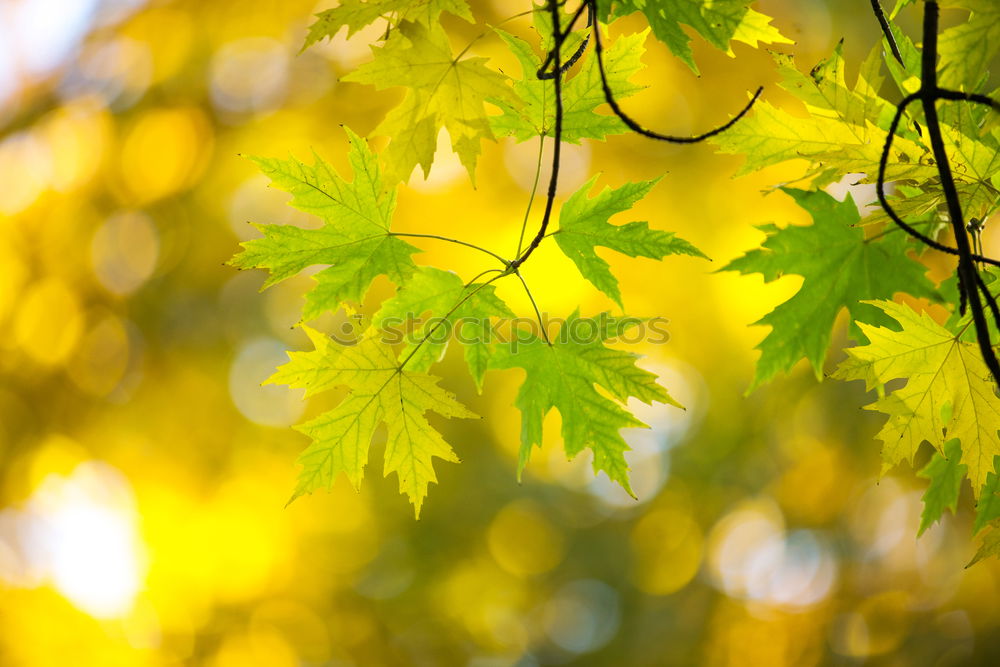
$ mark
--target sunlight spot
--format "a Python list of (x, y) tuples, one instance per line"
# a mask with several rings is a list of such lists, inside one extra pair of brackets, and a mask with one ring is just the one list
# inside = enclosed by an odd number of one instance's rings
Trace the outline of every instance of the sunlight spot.
[(101, 462), (87, 461), (77, 466), (69, 476), (51, 474), (44, 479), (22, 510), (5, 509), (5, 523), (17, 523), (17, 529), (0, 531), (0, 544), (8, 564), (19, 559), (22, 574), (35, 573), (31, 576), (15, 577), (6, 567), (0, 574), (9, 584), (31, 588), (47, 580), (76, 607), (96, 618), (115, 618), (128, 614), (143, 583), (145, 572), (143, 548), (138, 533), (138, 517), (132, 492), (127, 481), (119, 471)]

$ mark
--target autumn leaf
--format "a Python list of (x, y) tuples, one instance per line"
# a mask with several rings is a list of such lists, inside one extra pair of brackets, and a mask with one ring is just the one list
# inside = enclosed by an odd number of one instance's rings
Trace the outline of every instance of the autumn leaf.
[(598, 177), (594, 176), (567, 200), (561, 209), (558, 228), (553, 234), (558, 246), (574, 263), (582, 275), (596, 287), (613, 299), (620, 307), (624, 307), (617, 279), (613, 275), (607, 262), (596, 254), (595, 247), (605, 247), (630, 256), (660, 260), (669, 255), (680, 254), (704, 258), (708, 258), (691, 244), (672, 233), (651, 229), (647, 222), (633, 222), (615, 226), (608, 221), (610, 217), (631, 208), (651, 190), (658, 180), (630, 183), (616, 189), (606, 188), (593, 198), (587, 197)]
[[(411, 339), (400, 354), (401, 358), (408, 359), (408, 367), (417, 371), (425, 371), (443, 355), (451, 338), (462, 344), (467, 365), (478, 389), (482, 390), (483, 379), (493, 347), (491, 338), (490, 323), (493, 317), (512, 318), (516, 316), (497, 295), (493, 285), (475, 283), (467, 285), (454, 273), (431, 267), (422, 267), (394, 296), (384, 302), (373, 320), (373, 326), (382, 329), (388, 326), (399, 327), (409, 321), (426, 315), (419, 327), (412, 332)], [(442, 329), (445, 336), (435, 335)]]
[(431, 410), (445, 417), (471, 418), (476, 416), (455, 400), (454, 396), (437, 385), (439, 378), (401, 368), (391, 348), (380, 342), (376, 336), (362, 339), (356, 346), (339, 346), (321, 333), (305, 327), (315, 347), (314, 351), (289, 353), (290, 361), (279, 369), (267, 382), (302, 388), (312, 395), (340, 386), (347, 386), (351, 391), (337, 407), (296, 428), (314, 441), (298, 458), (302, 469), (292, 499), (332, 485), (338, 474), (344, 473), (355, 488), (359, 488), (367, 465), (372, 438), (380, 424), (386, 424), (387, 436), (383, 470), (386, 476), (394, 472), (398, 475), (400, 492), (408, 495), (418, 518), (429, 484), (436, 481), (432, 458), (453, 462), (459, 461), (452, 449), (423, 416)]
[(922, 498), (924, 506), (918, 531), (918, 536), (934, 523), (940, 519), (946, 509), (953, 513), (956, 511), (962, 482), (966, 475), (966, 466), (960, 463), (961, 453), (961, 442), (954, 438), (944, 444), (944, 454), (935, 452), (928, 464), (918, 472), (918, 476), (931, 481)]
[(668, 46), (672, 52), (698, 74), (698, 69), (694, 61), (688, 34), (682, 29), (682, 24), (689, 26), (715, 47), (732, 55), (730, 42), (735, 40), (757, 47), (759, 43), (792, 43), (770, 24), (770, 18), (749, 8), (750, 0), (673, 0), (669, 2), (658, 2), (646, 0), (598, 0), (599, 15), (605, 20), (611, 15), (620, 17), (639, 10), (644, 14), (657, 38)]
[(624, 453), (630, 449), (620, 433), (621, 428), (646, 426), (620, 405), (632, 397), (648, 404), (658, 402), (681, 407), (656, 380), (656, 375), (637, 367), (637, 355), (609, 348), (604, 344), (602, 332), (590, 322), (580, 319), (577, 311), (566, 320), (551, 344), (534, 334), (522, 335), (508, 345), (500, 345), (490, 363), (491, 368), (503, 369), (517, 367), (524, 369), (525, 377), (515, 403), (522, 413), (519, 476), (527, 464), (534, 446), (541, 446), (543, 417), (554, 407), (560, 413), (565, 451), (570, 460), (586, 448), (592, 450), (594, 472), (603, 471), (632, 495)]
[[(907, 256), (907, 240), (903, 234), (887, 235), (875, 240), (866, 241), (863, 230), (857, 227), (860, 217), (850, 195), (842, 203), (823, 192), (814, 192), (785, 188), (785, 192), (813, 217), (813, 225), (779, 228), (773, 224), (759, 227), (767, 236), (760, 249), (752, 250), (721, 269), (745, 274), (760, 273), (768, 283), (787, 274), (803, 276), (803, 283), (798, 292), (755, 324), (771, 326), (771, 331), (757, 347), (761, 351), (751, 389), (790, 369), (801, 359), (809, 359), (817, 379), (821, 379), (832, 328), (838, 314), (846, 307), (853, 323), (886, 323), (890, 321), (880, 309), (864, 302), (869, 299), (889, 298), (899, 291), (918, 296), (931, 296), (935, 293), (922, 265)], [(862, 331), (852, 324), (852, 338), (864, 340)]]
[(473, 180), (482, 140), (494, 140), (485, 104), (489, 102), (518, 106), (521, 102), (503, 74), (486, 66), (487, 58), (453, 56), (447, 35), (440, 26), (403, 21), (383, 47), (372, 47), (374, 59), (345, 76), (344, 80), (375, 85), (379, 89), (404, 86), (408, 90), (401, 103), (389, 112), (372, 133), (392, 138), (383, 156), (387, 167), (387, 180), (392, 183), (407, 180), (415, 166), (420, 165), (426, 178), (430, 171), (440, 128), (447, 128), (453, 148)]
[(905, 379), (906, 385), (894, 390), (866, 408), (881, 412), (889, 417), (877, 437), (884, 443), (882, 451), (883, 470), (887, 470), (904, 460), (911, 462), (921, 443), (927, 441), (945, 455), (945, 441), (957, 439), (961, 442), (961, 463), (969, 468), (967, 474), (977, 498), (994, 468), (994, 457), (1000, 454), (1000, 405), (995, 390), (995, 385), (976, 345), (961, 341), (958, 335), (937, 324), (926, 312), (919, 314), (908, 306), (888, 301), (870, 302), (892, 318), (899, 330), (859, 323), (869, 343), (846, 350), (850, 357), (839, 365), (833, 377), (845, 380), (863, 379), (869, 390), (894, 380)]
[[(552, 136), (554, 129), (555, 110), (552, 81), (539, 79), (536, 74), (542, 63), (527, 42), (500, 30), (496, 31), (517, 58), (522, 70), (521, 79), (514, 81), (514, 90), (521, 101), (519, 105), (499, 104), (504, 113), (490, 118), (493, 130), (498, 134), (514, 136), (519, 142), (538, 136)], [(608, 135), (626, 133), (629, 129), (616, 115), (596, 113), (597, 109), (606, 103), (596, 58), (591, 50), (584, 57), (579, 71), (570, 75), (562, 84), (563, 98), (563, 114), (562, 141), (579, 144), (581, 139), (605, 139)], [(643, 68), (641, 59), (645, 51), (644, 44), (647, 32), (619, 37), (605, 52), (605, 69), (609, 84), (617, 99), (626, 98), (642, 90), (643, 86), (631, 82), (630, 78)]]
[(414, 21), (429, 26), (435, 24), (442, 12), (448, 12), (473, 23), (473, 18), (466, 0), (340, 0), (338, 6), (318, 13), (314, 23), (310, 25), (303, 49), (326, 38), (333, 38), (344, 26), (348, 28), (348, 37), (380, 18), (391, 16), (395, 22), (402, 20)]
[(315, 265), (330, 265), (315, 275), (316, 285), (308, 294), (303, 316), (307, 321), (327, 310), (336, 310), (343, 301), (361, 302), (372, 281), (383, 273), (399, 285), (416, 269), (410, 257), (418, 249), (392, 235), (390, 224), (396, 201), (395, 192), (385, 190), (377, 158), (361, 137), (346, 129), (351, 145), (350, 158), (354, 179), (348, 183), (316, 155), (313, 166), (293, 160), (253, 158), (263, 172), (278, 187), (292, 195), (291, 206), (321, 218), (324, 225), (314, 230), (285, 225), (257, 225), (265, 237), (244, 242), (243, 251), (230, 260), (230, 264), (239, 268), (266, 268), (270, 273), (265, 288)]

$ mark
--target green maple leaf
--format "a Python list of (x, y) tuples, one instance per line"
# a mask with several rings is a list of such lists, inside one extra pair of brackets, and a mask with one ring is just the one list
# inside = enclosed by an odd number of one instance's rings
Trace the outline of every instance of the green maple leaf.
[(605, 21), (611, 16), (621, 16), (638, 11), (643, 13), (657, 38), (668, 46), (673, 53), (698, 74), (698, 69), (694, 61), (689, 38), (680, 24), (688, 25), (714, 46), (733, 56), (730, 41), (740, 41), (756, 48), (759, 42), (770, 43), (793, 43), (770, 24), (770, 18), (749, 8), (752, 0), (672, 0), (668, 3), (655, 0), (598, 0), (599, 16)]
[(436, 23), (442, 12), (449, 12), (471, 23), (474, 19), (465, 0), (341, 0), (338, 6), (316, 14), (316, 21), (310, 25), (303, 49), (323, 39), (334, 37), (344, 25), (348, 28), (348, 37), (382, 17), (391, 15), (396, 21), (403, 20), (419, 22), (429, 26)]
[(928, 441), (943, 454), (946, 440), (957, 439), (961, 441), (961, 463), (967, 467), (967, 473), (977, 499), (994, 467), (995, 456), (1000, 455), (1000, 405), (995, 392), (995, 385), (976, 345), (964, 342), (956, 335), (939, 325), (926, 313), (918, 314), (908, 306), (887, 301), (870, 302), (895, 321), (900, 330), (860, 323), (869, 344), (847, 349), (849, 358), (840, 364), (833, 376), (843, 380), (864, 379), (868, 390), (896, 379), (906, 379), (906, 384), (866, 407), (886, 414), (889, 418), (877, 436), (884, 444), (882, 451), (883, 469), (888, 470), (904, 459), (910, 462), (922, 442)]
[(280, 282), (313, 265), (331, 265), (314, 276), (317, 284), (307, 295), (304, 317), (309, 320), (329, 309), (334, 310), (344, 301), (361, 302), (373, 279), (384, 274), (399, 285), (416, 269), (410, 257), (418, 249), (392, 235), (390, 224), (396, 201), (395, 191), (385, 192), (376, 156), (361, 137), (346, 129), (351, 144), (350, 161), (354, 175), (354, 180), (348, 183), (316, 155), (313, 166), (293, 160), (252, 158), (277, 187), (293, 195), (290, 205), (321, 218), (324, 224), (315, 230), (286, 225), (257, 225), (265, 237), (242, 243), (244, 250), (229, 261), (240, 269), (265, 268), (271, 273), (263, 287)]
[[(964, 103), (952, 103), (949, 116), (950, 125), (942, 126), (942, 133), (966, 219), (974, 218), (985, 219), (994, 212), (1000, 199), (1000, 129), (980, 129), (988, 118), (989, 110)], [(940, 203), (945, 202), (939, 188), (930, 185), (929, 191), (940, 195)]]
[(984, 534), (981, 544), (974, 557), (965, 567), (968, 568), (987, 557), (994, 556), (1000, 556), (1000, 521), (994, 521), (990, 523), (990, 530)]
[(943, 31), (939, 38), (940, 73), (939, 84), (944, 87), (972, 91), (980, 89), (982, 83), (988, 79), (988, 66), (1000, 49), (1000, 4), (995, 0), (946, 0), (941, 6), (961, 8), (970, 11), (969, 19)]
[(596, 174), (566, 201), (559, 214), (559, 228), (553, 236), (561, 249), (574, 263), (585, 278), (623, 307), (621, 295), (617, 280), (611, 272), (608, 263), (596, 254), (595, 247), (602, 246), (633, 257), (643, 257), (660, 260), (669, 255), (679, 254), (707, 258), (704, 254), (688, 242), (671, 233), (648, 228), (648, 222), (632, 222), (617, 226), (609, 223), (609, 218), (618, 213), (626, 211), (647, 194), (659, 179), (628, 184), (616, 189), (606, 188), (593, 198), (587, 196), (597, 179)]
[(348, 75), (343, 80), (372, 84), (378, 88), (405, 87), (408, 91), (401, 103), (389, 112), (372, 134), (391, 137), (384, 156), (390, 182), (408, 179), (413, 168), (419, 164), (427, 177), (431, 167), (440, 128), (447, 128), (453, 148), (473, 179), (482, 140), (495, 140), (485, 106), (486, 102), (503, 103), (516, 107), (520, 102), (504, 75), (485, 66), (488, 59), (480, 57), (453, 57), (447, 34), (438, 24), (430, 26), (403, 20), (383, 47), (372, 47), (375, 58)]
[[(375, 328), (398, 327), (407, 321), (427, 315), (427, 319), (413, 331), (410, 341), (401, 353), (401, 358), (408, 359), (407, 367), (417, 371), (425, 371), (443, 355), (447, 347), (449, 338), (454, 338), (463, 344), (465, 358), (478, 390), (482, 390), (483, 379), (492, 351), (490, 323), (492, 317), (515, 317), (515, 315), (495, 293), (495, 287), (491, 285), (471, 284), (467, 286), (455, 273), (430, 267), (422, 267), (393, 297), (384, 302), (372, 321)], [(428, 338), (418, 349), (417, 344), (426, 338)]]
[(960, 495), (961, 483), (966, 475), (966, 466), (960, 463), (961, 453), (961, 442), (954, 438), (944, 444), (944, 455), (936, 451), (928, 464), (916, 474), (931, 481), (922, 498), (924, 506), (918, 531), (918, 536), (941, 517), (945, 509), (955, 513)]
[[(517, 58), (522, 70), (522, 79), (514, 81), (514, 89), (523, 104), (515, 106), (501, 104), (504, 114), (490, 118), (494, 132), (500, 135), (511, 135), (521, 142), (536, 136), (552, 136), (554, 132), (555, 109), (553, 85), (551, 81), (538, 79), (537, 74), (542, 62), (526, 42), (501, 30), (496, 31)], [(589, 50), (584, 57), (579, 70), (562, 83), (563, 103), (563, 125), (561, 137), (564, 142), (577, 143), (584, 138), (603, 140), (607, 135), (629, 132), (628, 127), (615, 115), (597, 114), (596, 109), (606, 103), (596, 57)], [(604, 53), (604, 63), (609, 85), (618, 100), (631, 96), (644, 88), (633, 83), (628, 80), (643, 68), (641, 59), (645, 51), (644, 43), (648, 31), (618, 38)], [(550, 36), (547, 20), (538, 27), (540, 34)], [(550, 37), (542, 40), (544, 49), (549, 48)]]
[(453, 462), (459, 461), (451, 448), (425, 418), (425, 413), (431, 410), (445, 417), (471, 418), (477, 416), (455, 400), (454, 396), (437, 385), (439, 378), (402, 369), (391, 348), (374, 337), (366, 337), (354, 346), (338, 346), (324, 335), (305, 327), (316, 349), (306, 352), (289, 352), (290, 361), (279, 369), (267, 382), (303, 388), (311, 395), (339, 386), (350, 387), (350, 393), (337, 407), (295, 428), (312, 438), (313, 442), (298, 458), (302, 468), (292, 499), (332, 485), (338, 474), (344, 473), (356, 489), (360, 487), (368, 460), (372, 437), (383, 422), (387, 430), (383, 474), (397, 473), (401, 492), (408, 496), (418, 517), (429, 484), (436, 481), (432, 458)]
[(857, 323), (886, 323), (890, 321), (880, 309), (863, 301), (891, 297), (898, 292), (930, 297), (935, 293), (922, 265), (907, 256), (907, 243), (904, 234), (888, 234), (877, 240), (865, 241), (863, 229), (855, 227), (861, 218), (850, 196), (841, 203), (824, 192), (812, 192), (786, 188), (786, 192), (813, 217), (813, 225), (781, 228), (771, 224), (759, 227), (768, 235), (760, 249), (751, 251), (720, 269), (738, 271), (743, 274), (761, 273), (767, 283), (787, 274), (801, 275), (804, 281), (798, 292), (756, 323), (773, 328), (757, 347), (761, 351), (751, 389), (790, 369), (801, 358), (809, 359), (818, 380), (822, 378), (822, 370), (835, 319), (842, 308), (847, 308), (851, 317), (851, 335), (856, 340), (864, 340)]
[(603, 471), (632, 495), (624, 453), (630, 449), (619, 432), (622, 428), (647, 426), (620, 405), (632, 396), (650, 405), (653, 401), (681, 407), (656, 381), (656, 375), (637, 367), (637, 355), (605, 347), (600, 328), (580, 319), (577, 311), (563, 325), (551, 345), (535, 335), (521, 335), (509, 345), (499, 345), (490, 363), (491, 368), (504, 369), (518, 367), (525, 369), (526, 375), (515, 403), (522, 413), (521, 442), (518, 471), (519, 477), (529, 460), (533, 446), (541, 446), (543, 419), (552, 408), (558, 409), (562, 423), (562, 434), (566, 453), (570, 460), (586, 448), (592, 449), (594, 472)]
[[(986, 478), (986, 483), (981, 491), (976, 508), (976, 515), (973, 528), (974, 533), (981, 531), (987, 524), (1000, 517), (1000, 480), (1000, 476), (995, 472), (989, 472)], [(1000, 469), (1000, 458), (994, 458), (994, 470)]]

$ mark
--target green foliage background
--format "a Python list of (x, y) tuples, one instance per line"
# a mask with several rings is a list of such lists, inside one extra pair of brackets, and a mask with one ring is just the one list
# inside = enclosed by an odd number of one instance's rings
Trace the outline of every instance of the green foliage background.
[[(282, 509), (298, 472), (292, 463), (305, 441), (287, 426), (331, 408), (340, 397), (312, 398), (301, 416), (299, 396), (277, 387), (257, 388), (290, 349), (311, 348), (298, 322), (309, 277), (297, 276), (259, 295), (265, 275), (223, 266), (238, 242), (258, 234), (246, 222), (310, 224), (238, 154), (305, 158), (314, 150), (347, 174), (347, 127), (367, 135), (400, 95), (339, 79), (365, 58), (378, 29), (299, 52), (313, 2), (159, 2), (89, 31), (79, 55), (48, 76), (29, 79), (2, 108), (0, 290), (0, 459), (4, 513), (0, 522), (0, 663), (63, 664), (69, 646), (80, 664), (778, 664), (846, 661), (990, 663), (999, 651), (998, 566), (990, 560), (964, 571), (973, 553), (971, 489), (964, 488), (957, 512), (915, 537), (927, 482), (906, 469), (877, 481), (879, 416), (865, 411), (861, 383), (818, 382), (806, 363), (746, 397), (764, 329), (746, 327), (796, 293), (799, 278), (764, 281), (715, 270), (764, 241), (758, 225), (809, 224), (810, 215), (785, 194), (762, 192), (802, 175), (806, 163), (770, 163), (733, 181), (744, 160), (716, 153), (713, 145), (669, 146), (626, 135), (567, 149), (565, 198), (597, 173), (597, 189), (664, 176), (631, 217), (680, 234), (715, 261), (677, 256), (661, 263), (607, 254), (631, 315), (670, 317), (670, 343), (633, 347), (687, 411), (664, 406), (637, 412), (654, 429), (631, 433), (634, 499), (591, 472), (585, 457), (566, 463), (557, 418), (544, 421), (545, 444), (517, 483), (519, 415), (515, 407), (519, 371), (491, 371), (481, 396), (453, 350), (436, 373), (482, 420), (430, 420), (444, 431), (463, 463), (437, 465), (438, 480), (415, 523), (394, 479), (370, 473), (358, 494), (343, 482)], [(793, 95), (776, 85), (789, 77), (790, 61), (736, 42), (733, 59), (696, 37), (690, 43), (700, 76), (650, 38), (638, 82), (647, 86), (626, 103), (645, 124), (683, 134), (719, 124), (761, 83), (774, 111), (805, 117)], [(440, 151), (430, 181), (400, 188), (394, 225), (405, 231), (453, 235), (487, 246), (515, 247), (536, 156), (532, 145), (505, 139), (482, 150), (474, 190), (458, 157)], [(18, 529), (80, 492), (99, 499), (131, 528), (136, 569), (128, 604), (107, 614), (28, 546)], [(778, 46), (802, 73), (841, 49), (850, 79), (880, 35), (865, 2), (847, 12), (839, 2), (758, 2), (793, 45)], [(613, 308), (550, 243), (524, 268), (543, 310), (565, 316), (577, 306), (590, 313)], [(481, 260), (463, 249), (431, 246), (416, 261), (473, 276)], [(518, 2), (475, 3), (475, 14), (493, 25), (524, 8)], [(476, 48), (513, 74), (520, 66), (498, 38), (488, 38)], [(456, 44), (475, 38), (483, 28), (450, 16), (444, 21)], [(78, 579), (107, 571), (77, 546)], [(497, 291), (517, 314), (531, 312), (526, 298), (514, 289)], [(952, 262), (928, 255), (933, 281), (948, 278)], [(848, 321), (842, 314), (832, 332), (834, 350), (847, 346)], [(376, 283), (367, 312), (394, 293), (389, 283)], [(909, 7), (898, 19), (915, 36), (919, 12)], [(615, 36), (644, 28), (633, 16), (616, 24)], [(956, 470), (936, 464), (926, 475), (953, 478)], [(332, 331), (346, 322), (343, 312), (320, 323)], [(109, 43), (118, 55), (109, 61), (92, 56)], [(504, 27), (527, 36), (526, 20)]]

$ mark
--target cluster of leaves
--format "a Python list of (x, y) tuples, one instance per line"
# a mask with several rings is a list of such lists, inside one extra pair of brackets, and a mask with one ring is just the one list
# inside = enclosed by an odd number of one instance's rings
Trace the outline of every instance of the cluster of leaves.
[[(327, 312), (363, 303), (373, 279), (386, 275), (397, 287), (395, 295), (381, 304), (358, 345), (342, 346), (303, 324), (316, 349), (294, 353), (269, 381), (307, 389), (307, 395), (345, 386), (351, 391), (337, 407), (298, 427), (313, 440), (298, 460), (303, 468), (293, 498), (329, 486), (342, 471), (355, 486), (361, 484), (374, 432), (383, 423), (387, 430), (384, 473), (395, 473), (418, 514), (430, 483), (436, 481), (433, 458), (456, 462), (456, 454), (424, 417), (429, 410), (446, 417), (473, 417), (428, 371), (443, 355), (446, 344), (431, 338), (435, 327), (514, 315), (494, 290), (496, 281), (515, 279), (532, 295), (518, 268), (541, 242), (554, 242), (593, 285), (623, 307), (618, 281), (595, 249), (601, 246), (629, 256), (660, 260), (669, 255), (705, 256), (688, 242), (639, 220), (615, 225), (609, 219), (628, 210), (656, 185), (655, 179), (594, 192), (594, 178), (570, 196), (554, 214), (554, 175), (541, 232), (511, 259), (475, 245), (494, 265), (468, 281), (444, 269), (414, 264), (415, 241), (469, 243), (430, 234), (401, 234), (391, 229), (396, 187), (419, 166), (426, 177), (431, 169), (439, 132), (444, 129), (473, 182), (482, 143), (507, 135), (519, 140), (580, 142), (629, 131), (620, 118), (597, 110), (605, 101), (604, 82), (619, 100), (642, 90), (631, 78), (639, 71), (648, 31), (619, 37), (601, 56), (586, 48), (592, 34), (615, 16), (642, 10), (653, 29), (688, 65), (695, 66), (679, 23), (689, 24), (716, 46), (728, 50), (730, 40), (787, 42), (744, 0), (708, 2), (685, 0), (676, 16), (642, 3), (582, 3), (574, 15), (551, 4), (532, 10), (540, 48), (499, 28), (490, 29), (511, 51), (523, 70), (519, 78), (509, 78), (482, 58), (467, 54), (475, 42), (456, 54), (438, 19), (444, 11), (471, 22), (473, 17), (463, 0), (348, 0), (316, 17), (305, 46), (347, 29), (348, 35), (381, 19), (385, 26), (382, 42), (372, 47), (372, 58), (344, 78), (380, 88), (403, 87), (405, 94), (371, 133), (388, 137), (387, 147), (377, 154), (349, 128), (351, 176), (345, 180), (317, 156), (311, 165), (292, 160), (255, 159), (274, 186), (292, 194), (291, 205), (323, 220), (317, 229), (260, 224), (261, 238), (249, 241), (231, 263), (237, 267), (269, 270), (268, 286), (320, 264), (302, 314), (305, 323)], [(636, 366), (637, 356), (608, 346), (611, 330), (582, 340), (547, 333), (543, 324), (538, 335), (521, 332), (516, 346), (473, 337), (458, 336), (469, 371), (481, 392), (487, 369), (523, 369), (524, 379), (515, 403), (523, 415), (519, 474), (542, 439), (542, 422), (551, 409), (559, 411), (567, 457), (591, 450), (595, 473), (602, 471), (631, 494), (622, 428), (644, 426), (624, 405), (630, 398), (680, 407), (651, 373)], [(414, 342), (397, 351), (379, 336), (380, 325), (389, 318), (430, 316)], [(585, 10), (593, 16), (591, 26), (574, 26)], [(539, 75), (553, 59), (560, 65), (556, 74)], [(575, 310), (563, 326), (571, 329), (580, 316)], [(544, 234), (551, 217), (554, 229)]]
[[(881, 167), (884, 179), (896, 184), (890, 205), (907, 224), (933, 240), (951, 221), (943, 171), (933, 152), (931, 129), (940, 131), (960, 203), (976, 242), (978, 222), (990, 217), (1000, 203), (1000, 129), (989, 105), (952, 101), (940, 104), (939, 117), (930, 128), (919, 104), (908, 105), (891, 146), (885, 143), (898, 109), (895, 100), (921, 91), (923, 53), (887, 19), (885, 40), (862, 63), (853, 86), (848, 84), (841, 45), (829, 58), (802, 75), (788, 56), (775, 55), (782, 87), (804, 104), (806, 116), (761, 102), (751, 116), (714, 140), (723, 152), (747, 155), (742, 174), (791, 160), (807, 162), (802, 180), (810, 183), (814, 192), (787, 190), (815, 219), (809, 227), (762, 227), (767, 237), (762, 246), (731, 263), (725, 269), (763, 275), (769, 282), (788, 272), (804, 277), (800, 291), (758, 322), (772, 327), (761, 343), (754, 387), (806, 358), (821, 378), (835, 316), (845, 307), (851, 319), (849, 335), (857, 344), (832, 375), (840, 380), (863, 380), (880, 398), (868, 407), (888, 417), (877, 437), (883, 444), (884, 472), (904, 460), (911, 463), (924, 441), (937, 450), (919, 475), (930, 480), (920, 532), (957, 505), (962, 480), (968, 477), (977, 502), (976, 532), (1000, 517), (995, 459), (1000, 453), (1000, 406), (996, 381), (981, 354), (963, 296), (954, 279), (933, 286), (916, 258), (925, 248), (897, 227), (884, 209), (861, 220), (850, 198), (841, 204), (817, 190), (850, 174), (859, 183), (875, 183)], [(966, 20), (940, 34), (938, 86), (961, 90), (951, 100), (982, 93), (989, 80), (986, 64), (996, 55), (997, 3), (974, 0), (952, 0), (944, 5), (966, 10)], [(890, 299), (899, 293), (943, 304), (952, 314), (944, 324)], [(882, 78), (883, 61), (892, 81), (891, 87)], [(891, 15), (895, 15), (911, 1), (900, 0)], [(991, 289), (992, 274), (985, 274), (984, 291)]]
[[(400, 87), (406, 94), (371, 133), (389, 138), (380, 156), (349, 129), (351, 180), (342, 179), (317, 157), (313, 165), (267, 158), (256, 161), (275, 185), (293, 194), (292, 205), (323, 219), (317, 230), (268, 225), (232, 262), (240, 268), (267, 268), (269, 285), (320, 264), (302, 319), (363, 302), (371, 281), (384, 274), (397, 286), (396, 295), (382, 303), (361, 345), (345, 348), (307, 327), (316, 350), (294, 353), (271, 381), (305, 388), (310, 394), (345, 385), (352, 391), (336, 408), (299, 427), (314, 440), (299, 460), (303, 468), (295, 496), (328, 486), (341, 471), (359, 485), (375, 429), (384, 422), (388, 433), (384, 467), (419, 511), (434, 473), (432, 459), (457, 460), (453, 451), (423, 415), (429, 410), (450, 418), (473, 416), (427, 372), (443, 356), (446, 344), (431, 340), (435, 324), (417, 330), (424, 337), (398, 351), (379, 341), (377, 330), (386, 319), (429, 314), (439, 322), (484, 321), (513, 314), (495, 292), (495, 282), (513, 277), (532, 295), (518, 268), (550, 237), (592, 284), (624, 308), (616, 278), (594, 249), (602, 246), (633, 257), (703, 256), (692, 244), (640, 221), (614, 225), (609, 218), (630, 209), (656, 182), (631, 183), (594, 194), (592, 179), (554, 211), (560, 152), (555, 155), (544, 218), (535, 239), (510, 259), (474, 245), (499, 264), (466, 281), (448, 271), (413, 263), (416, 239), (468, 244), (462, 240), (391, 231), (396, 189), (418, 166), (429, 175), (439, 132), (444, 129), (473, 182), (482, 143), (507, 135), (521, 141), (580, 142), (638, 129), (615, 102), (642, 90), (635, 82), (649, 31), (697, 73), (686, 26), (729, 54), (733, 40), (752, 45), (788, 42), (747, 0), (682, 0), (666, 3), (614, 0), (550, 3), (532, 10), (540, 46), (497, 28), (490, 28), (518, 60), (522, 73), (514, 80), (469, 52), (476, 40), (456, 54), (438, 19), (444, 11), (471, 22), (475, 20), (464, 0), (347, 0), (317, 17), (305, 45), (382, 21), (386, 30), (371, 59), (345, 78), (379, 88)], [(969, 478), (977, 502), (976, 531), (991, 525), (983, 552), (1000, 551), (1000, 503), (996, 459), (1000, 454), (1000, 405), (980, 329), (965, 311), (969, 286), (954, 279), (937, 286), (927, 278), (919, 236), (936, 242), (955, 210), (945, 181), (948, 168), (975, 242), (978, 226), (1000, 205), (1000, 127), (988, 104), (942, 103), (938, 118), (926, 118), (919, 104), (900, 109), (897, 100), (925, 90), (926, 54), (892, 22), (913, 0), (899, 0), (888, 19), (873, 1), (885, 38), (872, 49), (850, 85), (842, 46), (805, 74), (787, 54), (773, 54), (782, 88), (803, 103), (805, 114), (760, 101), (744, 119), (709, 133), (721, 152), (746, 156), (740, 175), (792, 160), (806, 165), (798, 188), (780, 188), (813, 218), (809, 226), (763, 226), (764, 243), (723, 268), (773, 281), (788, 273), (803, 277), (801, 290), (758, 322), (772, 328), (763, 340), (751, 390), (807, 359), (821, 380), (836, 319), (844, 308), (850, 317), (849, 337), (856, 343), (832, 375), (843, 380), (860, 379), (880, 397), (869, 407), (888, 416), (882, 431), (884, 470), (913, 459), (925, 441), (937, 451), (920, 475), (929, 480), (921, 531), (956, 506), (963, 479)], [(629, 398), (678, 405), (631, 354), (608, 347), (606, 337), (586, 342), (550, 338), (543, 333), (514, 348), (482, 341), (462, 343), (468, 368), (480, 392), (488, 369), (522, 368), (526, 374), (516, 402), (523, 415), (519, 474), (542, 437), (542, 420), (554, 408), (560, 413), (567, 456), (591, 449), (594, 466), (630, 492), (621, 428), (642, 425), (623, 405)], [(986, 99), (987, 66), (1000, 46), (1000, 15), (993, 0), (949, 0), (942, 4), (966, 11), (966, 20), (941, 33), (937, 85), (957, 91), (948, 100)], [(839, 202), (823, 190), (847, 175), (859, 183), (894, 184), (889, 199), (899, 218), (883, 210), (863, 218), (851, 197)], [(651, 28), (602, 46), (608, 22), (639, 11)], [(951, 312), (944, 323), (892, 299), (900, 294), (938, 304)], [(938, 132), (948, 156), (946, 168), (934, 156)], [(992, 302), (993, 273), (976, 283)], [(609, 101), (614, 114), (599, 111)]]

